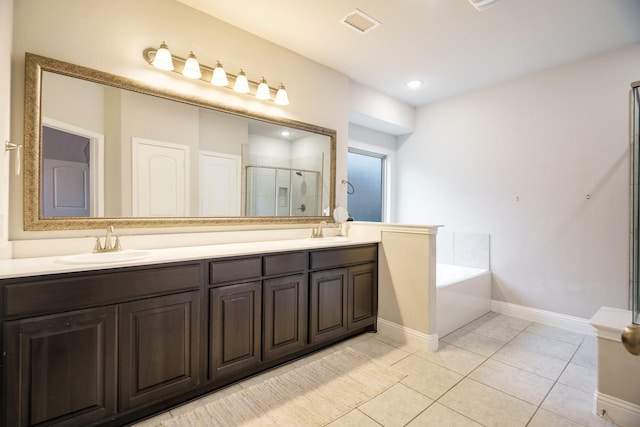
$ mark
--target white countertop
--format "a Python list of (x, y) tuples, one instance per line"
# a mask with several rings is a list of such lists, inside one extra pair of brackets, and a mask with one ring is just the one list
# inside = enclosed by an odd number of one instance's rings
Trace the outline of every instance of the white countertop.
[(338, 242), (328, 239), (324, 241), (320, 239), (302, 239), (220, 244), (161, 249), (150, 249), (154, 253), (149, 257), (121, 262), (100, 263), (92, 264), (75, 264), (61, 263), (59, 256), (0, 260), (0, 279), (22, 277), (71, 272), (98, 270), (130, 266), (159, 264), (163, 263), (247, 255), (334, 247), (340, 247), (379, 242), (375, 240), (351, 240), (347, 242)]

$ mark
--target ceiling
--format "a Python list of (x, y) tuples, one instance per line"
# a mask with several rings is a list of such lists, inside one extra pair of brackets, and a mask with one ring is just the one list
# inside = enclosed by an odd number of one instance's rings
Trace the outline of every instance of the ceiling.
[[(640, 0), (503, 0), (483, 11), (477, 10), (466, 0), (177, 0), (183, 3), (291, 50), (349, 76), (352, 80), (414, 106), (418, 106), (457, 94), (462, 93), (631, 44), (640, 42)], [(357, 8), (383, 24), (365, 34), (358, 33), (339, 21)], [(424, 84), (420, 89), (408, 89), (404, 83), (414, 79), (422, 80)]]

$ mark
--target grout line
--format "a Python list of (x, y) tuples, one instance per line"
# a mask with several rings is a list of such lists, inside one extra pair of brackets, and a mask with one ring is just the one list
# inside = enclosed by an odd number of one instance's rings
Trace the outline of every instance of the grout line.
[[(530, 405), (535, 406), (535, 409), (527, 422), (525, 426), (529, 425), (535, 416), (541, 408), (545, 401), (560, 379), (577, 353), (585, 339), (585, 337), (583, 337), (579, 345), (577, 345), (570, 359), (566, 361), (561, 359), (565, 364), (562, 370), (544, 396), (537, 405), (531, 403), (504, 391), (486, 384), (479, 382), (479, 383)], [(503, 348), (510, 344), (519, 337), (532, 325), (537, 322), (530, 322), (530, 324), (522, 330), (510, 340), (506, 342), (490, 356), (480, 355), (485, 357), (485, 360), (457, 382), (433, 402), (435, 403), (440, 401), (439, 400), (453, 389), (457, 385), (465, 379), (477, 382), (473, 378), (469, 378), (470, 375), (482, 366)], [(553, 340), (559, 343), (570, 344), (563, 341), (528, 332), (530, 334)], [(448, 342), (447, 344), (475, 354), (479, 354), (472, 351)], [(553, 415), (558, 416), (571, 422), (573, 421), (559, 414), (549, 411)], [(513, 367), (513, 368), (523, 370), (520, 368), (501, 361), (495, 361)], [(449, 409), (469, 419), (470, 418), (447, 406), (443, 405)], [(487, 337), (489, 336), (477, 333), (475, 334)], [(471, 333), (476, 333), (472, 330), (466, 330)], [(530, 373), (545, 378), (537, 374), (529, 372)], [(477, 423), (480, 423), (476, 420), (471, 420)], [(528, 350), (537, 353), (535, 350)]]
[[(532, 325), (537, 322), (530, 322), (528, 326), (521, 330), (512, 338), (508, 341), (503, 341), (490, 336), (475, 332), (474, 330), (465, 330), (465, 331), (482, 337), (489, 338), (502, 342), (502, 345), (490, 355), (481, 354), (452, 343), (444, 342), (448, 345), (482, 357), (485, 359), (465, 375), (462, 374), (438, 363), (420, 357), (414, 354), (420, 349), (410, 351), (388, 342), (374, 335), (361, 340), (356, 340), (345, 346), (351, 348), (361, 342), (365, 342), (371, 339), (375, 340), (379, 343), (387, 345), (406, 354), (401, 358), (390, 364), (384, 363), (390, 367), (394, 367), (399, 363), (412, 355), (416, 356), (424, 362), (433, 364), (461, 376), (461, 378), (452, 385), (445, 391), (441, 393), (437, 399), (432, 399), (421, 392), (401, 382), (409, 375), (406, 375), (388, 388), (380, 393), (357, 406), (350, 411), (356, 410), (363, 415), (378, 425), (382, 425), (359, 408), (363, 405), (376, 398), (390, 388), (400, 384), (418, 393), (431, 401), (425, 408), (407, 422), (405, 426), (413, 421), (436, 403), (442, 405), (449, 410), (467, 419), (479, 424), (480, 422), (447, 406), (440, 402), (443, 396), (447, 395), (448, 393), (466, 379), (478, 383), (521, 401), (529, 405), (535, 406), (535, 409), (525, 425), (529, 425), (541, 409), (546, 410), (541, 408), (553, 389), (559, 384), (581, 391), (583, 390), (558, 382), (574, 359), (586, 341), (586, 334), (579, 343), (568, 361), (556, 358), (566, 363), (563, 368), (541, 400), (539, 404), (536, 405), (524, 400), (505, 391), (475, 380), (469, 377), (491, 359), (495, 361), (519, 370), (550, 380), (550, 379), (504, 362), (493, 359), (496, 354), (510, 344), (524, 333)], [(560, 414), (548, 410), (548, 412), (570, 422), (577, 422)], [(555, 341), (559, 343), (570, 344), (560, 340), (528, 332), (530, 334), (538, 336)], [(526, 349), (526, 351), (545, 355), (549, 357), (554, 357), (544, 353), (540, 353), (534, 350)], [(375, 360), (375, 358), (364, 352), (354, 349)], [(347, 415), (350, 412), (346, 412), (341, 418)], [(169, 412), (170, 416), (174, 415)], [(462, 327), (457, 330), (462, 330)]]

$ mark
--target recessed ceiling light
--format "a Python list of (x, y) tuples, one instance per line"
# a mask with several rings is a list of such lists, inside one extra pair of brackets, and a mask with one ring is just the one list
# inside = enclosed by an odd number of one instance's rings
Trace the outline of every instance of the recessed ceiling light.
[(290, 132), (285, 130), (283, 131), (281, 131), (281, 135), (285, 137), (286, 137), (290, 136)]
[(423, 84), (423, 82), (419, 80), (413, 80), (406, 83), (406, 86), (412, 89), (415, 89), (421, 87)]

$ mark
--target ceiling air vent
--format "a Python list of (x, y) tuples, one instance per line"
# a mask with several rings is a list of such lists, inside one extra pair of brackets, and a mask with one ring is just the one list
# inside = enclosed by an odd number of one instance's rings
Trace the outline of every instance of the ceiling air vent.
[(482, 11), (488, 8), (493, 6), (501, 1), (502, 0), (469, 0), (469, 1), (477, 10)]
[(340, 22), (352, 29), (360, 34), (365, 34), (381, 25), (381, 23), (358, 9), (355, 9), (344, 17)]

